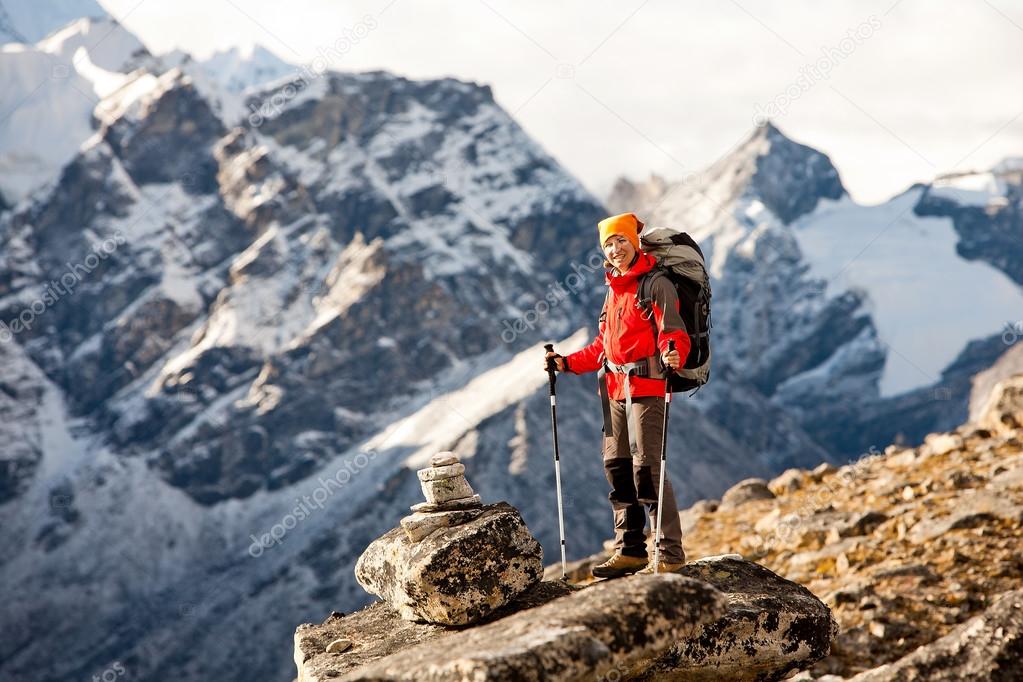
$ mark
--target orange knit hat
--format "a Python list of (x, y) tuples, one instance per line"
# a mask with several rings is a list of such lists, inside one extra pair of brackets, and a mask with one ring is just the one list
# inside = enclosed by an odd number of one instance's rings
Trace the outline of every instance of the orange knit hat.
[(639, 233), (645, 225), (635, 214), (630, 212), (608, 217), (598, 223), (600, 245), (602, 249), (609, 236), (620, 235), (628, 239), (635, 249), (639, 252)]

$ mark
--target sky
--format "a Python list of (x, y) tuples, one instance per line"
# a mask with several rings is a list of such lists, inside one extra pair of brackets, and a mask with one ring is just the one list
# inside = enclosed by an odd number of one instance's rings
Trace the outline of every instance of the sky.
[(1023, 156), (1023, 92), (1019, 67), (1023, 60), (1023, 4), (1002, 0), (788, 0), (724, 0), (712, 3), (686, 0), (550, 1), (536, 0), (129, 0), (100, 0), (101, 4), (158, 54), (177, 48), (203, 59), (217, 50), (261, 44), (285, 60), (301, 65), (325, 58), (338, 70), (384, 69), (411, 78), (453, 77), (491, 85), (496, 98), (550, 153), (602, 200), (620, 175), (639, 181), (654, 172), (670, 180), (700, 171), (740, 143), (766, 114), (789, 137), (828, 153), (855, 201), (879, 204), (916, 182), (925, 182), (942, 173), (988, 168), (1007, 156)]

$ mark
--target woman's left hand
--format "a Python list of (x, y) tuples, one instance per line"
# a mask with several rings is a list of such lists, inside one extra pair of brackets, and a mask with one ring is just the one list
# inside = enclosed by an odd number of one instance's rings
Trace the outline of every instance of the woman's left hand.
[(665, 364), (673, 369), (678, 369), (681, 364), (681, 359), (679, 353), (675, 350), (662, 353), (661, 358)]

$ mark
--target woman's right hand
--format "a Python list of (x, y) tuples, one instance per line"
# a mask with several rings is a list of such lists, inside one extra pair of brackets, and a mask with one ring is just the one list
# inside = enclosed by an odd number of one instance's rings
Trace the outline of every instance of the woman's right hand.
[(552, 351), (547, 353), (546, 352), (544, 364), (544, 372), (548, 372), (548, 358), (554, 358), (556, 370), (559, 372), (564, 372), (564, 357)]

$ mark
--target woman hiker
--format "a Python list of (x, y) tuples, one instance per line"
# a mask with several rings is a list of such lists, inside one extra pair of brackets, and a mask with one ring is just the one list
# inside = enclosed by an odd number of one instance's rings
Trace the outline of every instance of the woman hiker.
[[(644, 504), (649, 510), (651, 530), (655, 529), (662, 440), (666, 367), (678, 368), (689, 352), (690, 340), (678, 310), (676, 289), (666, 277), (655, 277), (652, 288), (653, 321), (658, 331), (636, 304), (638, 278), (652, 269), (656, 259), (640, 250), (639, 233), (644, 225), (633, 212), (607, 218), (598, 224), (600, 245), (612, 270), (605, 274), (609, 292), (600, 315), (598, 335), (587, 347), (565, 356), (552, 352), (545, 357), (553, 357), (558, 371), (582, 375), (605, 367), (610, 410), (610, 425), (605, 424), (603, 443), (603, 465), (611, 490), (609, 497), (614, 515), (615, 551), (610, 559), (592, 569), (593, 577), (617, 577), (633, 573), (654, 573), (653, 560), (649, 561), (644, 532), (645, 519)], [(677, 505), (670, 480), (665, 476), (659, 573), (674, 572), (686, 564)], [(633, 415), (627, 415), (626, 380), (630, 390)], [(676, 350), (668, 352), (668, 342), (674, 340)]]

